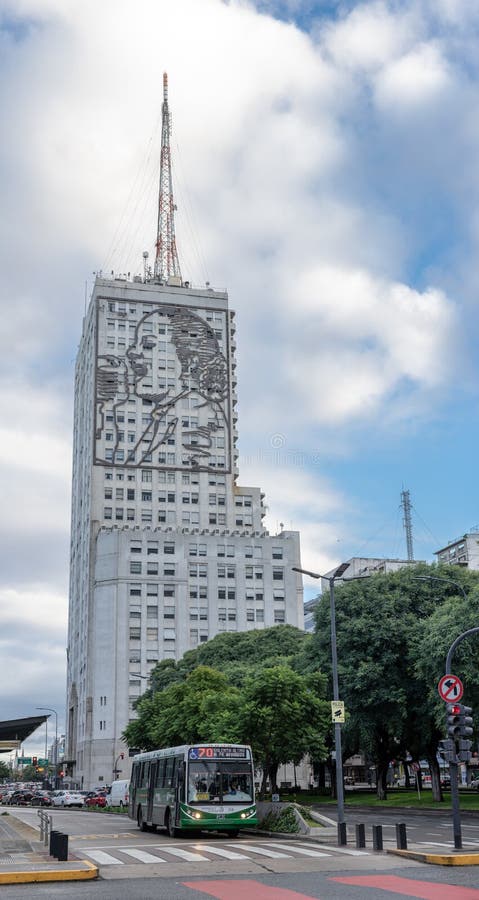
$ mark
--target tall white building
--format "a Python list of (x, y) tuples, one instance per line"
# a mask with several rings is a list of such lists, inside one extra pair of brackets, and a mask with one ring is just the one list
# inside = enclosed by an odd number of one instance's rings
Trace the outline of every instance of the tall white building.
[[(239, 631), (285, 623), (303, 627), (302, 579), (291, 567), (300, 565), (299, 533), (285, 530), (271, 537), (262, 525), (265, 510), (260, 488), (238, 486), (235, 338), (235, 313), (229, 310), (227, 293), (195, 288), (181, 279), (178, 264), (161, 266), (162, 226), (159, 220), (156, 268), (132, 279), (97, 277), (84, 321), (76, 368), (75, 393), (67, 700), (67, 766), (73, 782), (86, 788), (111, 781), (117, 767), (125, 778), (129, 773), (127, 751), (121, 736), (134, 711), (133, 706), (155, 664), (164, 658), (180, 659), (185, 652), (223, 631)], [(162, 246), (173, 252), (171, 226)]]

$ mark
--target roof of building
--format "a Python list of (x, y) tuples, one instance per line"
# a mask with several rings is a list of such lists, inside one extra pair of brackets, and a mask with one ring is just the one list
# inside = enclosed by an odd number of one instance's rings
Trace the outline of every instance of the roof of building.
[[(18, 719), (0, 721), (0, 741), (4, 742), (11, 741), (25, 741), (49, 716), (45, 715), (40, 716), (35, 716)], [(11, 749), (15, 749), (13, 745)]]

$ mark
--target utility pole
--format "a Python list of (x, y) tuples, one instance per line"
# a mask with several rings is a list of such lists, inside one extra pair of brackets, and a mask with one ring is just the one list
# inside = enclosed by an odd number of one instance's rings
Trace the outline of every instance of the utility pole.
[(403, 490), (401, 493), (401, 503), (403, 510), (403, 524), (405, 529), (406, 535), (407, 557), (408, 561), (414, 561), (411, 510), (410, 494), (409, 490)]
[(173, 277), (178, 285), (181, 285), (181, 273), (176, 244), (174, 217), (176, 206), (174, 202), (172, 180), (170, 144), (171, 120), (168, 104), (168, 77), (166, 71), (163, 75), (162, 131), (160, 167), (158, 217), (156, 248), (156, 255), (154, 269), (154, 276), (156, 280), (164, 282)]

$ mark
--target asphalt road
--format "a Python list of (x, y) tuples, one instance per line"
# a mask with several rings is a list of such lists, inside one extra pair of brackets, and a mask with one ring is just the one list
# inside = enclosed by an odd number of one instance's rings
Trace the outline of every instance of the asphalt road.
[(477, 868), (455, 870), (432, 867), (405, 867), (390, 869), (386, 874), (371, 867), (367, 873), (316, 873), (304, 872), (247, 876), (211, 877), (208, 873), (199, 878), (129, 878), (125, 880), (2, 886), (2, 900), (85, 900), (175, 900), (295, 900), (388, 900), (416, 897), (426, 900), (479, 900), (479, 891), (475, 886), (477, 882)]
[[(335, 829), (327, 829), (314, 839), (246, 834), (234, 839), (219, 834), (171, 839), (164, 833), (142, 833), (128, 817), (71, 810), (55, 810), (52, 814), (55, 827), (70, 834), (70, 848), (78, 857), (88, 859), (100, 866), (100, 879), (95, 882), (2, 886), (2, 900), (69, 899), (102, 900), (222, 900), (391, 900), (395, 897), (417, 897), (426, 900), (479, 900), (479, 867), (448, 867), (430, 866), (384, 853), (373, 853), (370, 840), (365, 851), (356, 851), (354, 844), (354, 826), (357, 820), (365, 822), (367, 832), (372, 824), (383, 824), (385, 833), (394, 838), (395, 813), (356, 811), (348, 817), (350, 839), (347, 848), (337, 848), (334, 839)], [(452, 831), (449, 819), (434, 815), (406, 815), (399, 817), (407, 821), (409, 836), (413, 833), (415, 842), (452, 846)], [(479, 846), (479, 820), (464, 821), (465, 839)], [(38, 824), (36, 809), (12, 809), (12, 814), (33, 826)]]

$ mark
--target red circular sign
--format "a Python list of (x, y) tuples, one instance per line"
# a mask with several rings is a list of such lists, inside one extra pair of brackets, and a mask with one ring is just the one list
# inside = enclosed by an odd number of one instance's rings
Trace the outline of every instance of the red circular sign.
[(464, 691), (463, 685), (460, 679), (455, 675), (445, 675), (440, 680), (438, 684), (438, 691), (441, 698), (446, 702), (453, 702), (458, 701), (462, 698)]

